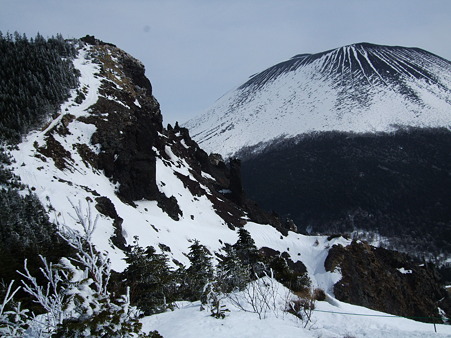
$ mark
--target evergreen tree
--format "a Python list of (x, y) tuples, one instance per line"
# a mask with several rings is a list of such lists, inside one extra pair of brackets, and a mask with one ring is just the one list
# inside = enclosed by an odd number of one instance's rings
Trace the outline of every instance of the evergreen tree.
[(251, 268), (243, 262), (238, 255), (234, 246), (226, 244), (221, 250), (225, 253), (220, 255), (216, 273), (216, 279), (219, 283), (219, 287), (222, 292), (229, 293), (238, 290), (242, 290), (251, 280)]
[(124, 272), (125, 277), (131, 293), (131, 303), (136, 306), (147, 315), (165, 311), (174, 299), (175, 291), (175, 281), (174, 274), (168, 265), (168, 258), (164, 253), (160, 254), (156, 253), (155, 247), (150, 246), (145, 249), (139, 246), (137, 237), (136, 236), (132, 249), (127, 255), (126, 261), (129, 265)]
[(212, 264), (212, 257), (210, 252), (205, 246), (200, 244), (198, 240), (194, 240), (194, 243), (190, 247), (190, 252), (186, 255), (190, 261), (190, 265), (186, 271), (185, 282), (186, 298), (192, 301), (201, 299), (201, 298), (204, 293), (204, 288), (214, 277), (214, 272)]
[(236, 252), (236, 254), (242, 262), (244, 264), (252, 267), (254, 265), (259, 261), (259, 255), (258, 250), (253, 239), (250, 234), (247, 230), (243, 228), (239, 228), (238, 233), (239, 238), (237, 242), (233, 246)]

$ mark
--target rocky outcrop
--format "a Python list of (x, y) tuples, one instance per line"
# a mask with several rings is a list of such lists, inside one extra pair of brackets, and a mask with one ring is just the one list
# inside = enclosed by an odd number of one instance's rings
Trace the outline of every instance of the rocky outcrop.
[(152, 148), (157, 144), (158, 134), (162, 129), (162, 118), (158, 103), (152, 95), (152, 89), (149, 81), (145, 76), (144, 66), (138, 60), (111, 44), (103, 44), (97, 40), (88, 39), (87, 41), (96, 46), (94, 56), (98, 59), (101, 66), (100, 75), (104, 78), (99, 93), (103, 95), (90, 109), (90, 116), (84, 119), (85, 122), (94, 124), (98, 128), (90, 140), (94, 144), (99, 144), (101, 149), (97, 163), (98, 169), (104, 170), (105, 174), (119, 184), (118, 195), (130, 204), (133, 200), (147, 199), (158, 199), (159, 193), (155, 180), (155, 154)]
[(150, 81), (144, 76), (144, 66), (137, 60), (113, 45), (102, 42), (92, 37), (85, 37), (84, 41), (95, 46), (93, 54), (101, 66), (100, 74), (103, 79), (99, 92), (101, 95), (96, 103), (90, 107), (90, 115), (80, 118), (81, 121), (96, 125), (96, 130), (91, 139), (91, 143), (99, 145), (100, 151), (98, 155), (93, 154), (78, 146), (79, 152), (84, 161), (101, 170), (118, 186), (117, 195), (125, 202), (133, 205), (135, 201), (143, 199), (157, 201), (158, 206), (172, 218), (177, 221), (183, 215), (175, 196), (167, 196), (158, 189), (156, 178), (156, 160), (158, 156), (169, 163), (173, 160), (167, 153), (168, 147), (173, 154), (187, 162), (190, 176), (175, 171), (175, 175), (194, 196), (206, 196), (212, 203), (219, 216), (224, 219), (230, 228), (243, 226), (248, 220), (272, 224), (279, 229), (283, 228), (277, 218), (260, 210), (256, 204), (246, 200), (242, 186), (239, 161), (232, 161), (228, 166), (219, 155), (209, 155), (192, 140), (187, 129), (180, 127), (177, 122), (174, 127), (162, 128), (162, 118), (158, 103), (153, 96)]
[(449, 317), (451, 313), (451, 299), (444, 289), (440, 287), (440, 278), (433, 266), (414, 261), (407, 255), (397, 252), (371, 246), (365, 243), (353, 241), (351, 245), (344, 247), (338, 244), (332, 247), (325, 262), (326, 271), (340, 270), (343, 278), (334, 287), (335, 297), (342, 301), (397, 315), (409, 317), (424, 321), (433, 321), (433, 318), (440, 318), (438, 311), (439, 307), (445, 311)]
[(108, 197), (102, 196), (96, 198), (96, 203), (95, 207), (98, 212), (113, 219), (114, 235), (111, 239), (112, 243), (122, 250), (127, 250), (126, 241), (124, 237), (122, 227), (123, 219), (118, 215), (114, 205)]
[(279, 219), (275, 216), (264, 211), (254, 202), (246, 198), (242, 185), (239, 160), (233, 160), (227, 165), (219, 154), (208, 154), (203, 150), (199, 146), (196, 142), (192, 140), (187, 129), (179, 126), (177, 122), (174, 127), (169, 125), (163, 132), (165, 143), (159, 145), (160, 153), (165, 154), (164, 145), (169, 145), (173, 153), (187, 162), (190, 168), (190, 173), (194, 180), (182, 175), (178, 175), (179, 179), (183, 181), (185, 186), (190, 190), (193, 195), (202, 195), (207, 196), (214, 206), (216, 211), (221, 218), (223, 218), (230, 228), (239, 227), (243, 226), (248, 221), (252, 221), (263, 224), (269, 224), (286, 234), (286, 230), (282, 225)]

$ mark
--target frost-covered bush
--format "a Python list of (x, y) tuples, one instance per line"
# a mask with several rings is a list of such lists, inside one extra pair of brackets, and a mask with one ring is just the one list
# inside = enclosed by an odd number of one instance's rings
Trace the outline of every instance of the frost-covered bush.
[(14, 304), (13, 299), (14, 295), (21, 289), (18, 287), (13, 290), (14, 281), (13, 279), (8, 286), (4, 285), (3, 296), (3, 300), (0, 305), (0, 336), (11, 337), (16, 337), (23, 336), (25, 332), (26, 325), (27, 315), (28, 310), (21, 309), (21, 304), (19, 303)]
[[(63, 258), (56, 264), (47, 261), (45, 257), (40, 256), (43, 266), (39, 269), (47, 282), (42, 284), (31, 274), (25, 261), (24, 272), (19, 272), (23, 278), (22, 282), (24, 290), (28, 293), (41, 305), (45, 312), (35, 317), (28, 317), (27, 327), (27, 334), (31, 336), (47, 337), (53, 335), (65, 337), (159, 337), (158, 333), (154, 332), (146, 335), (141, 332), (141, 324), (138, 319), (139, 314), (138, 310), (130, 305), (129, 288), (125, 295), (115, 296), (108, 291), (108, 284), (111, 274), (110, 262), (106, 255), (96, 250), (91, 241), (91, 236), (95, 229), (97, 218), (93, 219), (89, 206), (85, 215), (80, 205), (73, 205), (75, 212), (74, 218), (78, 221), (84, 230), (83, 234), (68, 228), (62, 230), (61, 235), (76, 252), (75, 258)], [(26, 328), (16, 320), (13, 324)], [(5, 302), (9, 302), (11, 297), (6, 296)]]

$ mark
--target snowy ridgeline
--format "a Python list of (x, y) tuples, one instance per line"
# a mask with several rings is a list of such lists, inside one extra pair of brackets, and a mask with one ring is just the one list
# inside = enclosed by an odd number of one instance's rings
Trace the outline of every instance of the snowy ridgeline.
[(401, 126), (434, 127), (449, 127), (451, 121), (450, 110), (450, 65), (448, 61), (427, 52), (409, 48), (356, 44), (317, 54), (288, 60), (272, 67), (254, 76), (246, 83), (227, 93), (205, 112), (185, 123), (193, 138), (207, 151), (218, 153), (226, 157), (234, 155), (244, 147), (263, 147), (281, 138), (290, 138), (302, 134), (325, 131), (338, 131), (359, 133), (392, 131)]

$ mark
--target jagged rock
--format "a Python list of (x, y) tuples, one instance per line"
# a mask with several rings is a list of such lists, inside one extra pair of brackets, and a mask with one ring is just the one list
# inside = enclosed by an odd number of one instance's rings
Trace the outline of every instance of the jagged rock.
[(288, 267), (295, 273), (299, 275), (301, 275), (307, 272), (307, 269), (305, 265), (301, 261), (297, 260), (296, 262), (291, 259), (289, 254), (285, 251), (281, 253), (278, 251), (274, 249), (267, 247), (263, 247), (259, 249), (259, 253), (264, 257), (268, 258), (273, 257), (278, 257), (280, 256), (284, 258), (287, 263)]
[(123, 219), (118, 215), (114, 205), (108, 197), (103, 196), (96, 198), (96, 203), (95, 207), (100, 213), (113, 219), (114, 235), (111, 239), (112, 243), (122, 250), (127, 250), (126, 241), (123, 235), (122, 227)]
[[(108, 53), (99, 46), (98, 57), (102, 63), (102, 69), (101, 74), (108, 78), (109, 71), (121, 74), (121, 77), (110, 77), (111, 81), (103, 80), (100, 92), (109, 97), (118, 98), (113, 100), (102, 97), (90, 108), (91, 116), (80, 120), (84, 122), (93, 124), (98, 128), (92, 137), (91, 143), (100, 145), (101, 151), (98, 157), (98, 168), (104, 170), (106, 175), (119, 184), (118, 194), (126, 202), (143, 199), (156, 200), (160, 196), (155, 180), (155, 154), (153, 150), (157, 143), (158, 133), (162, 131), (162, 118), (158, 103), (151, 94), (152, 90), (150, 82), (144, 75), (144, 67), (139, 61), (117, 48), (109, 45)], [(115, 63), (111, 58), (111, 54), (117, 55)]]
[(173, 219), (177, 221), (178, 221), (183, 214), (177, 202), (177, 199), (173, 196), (167, 198), (164, 194), (160, 194), (160, 195), (157, 201), (157, 205)]
[(46, 138), (46, 145), (37, 149), (37, 151), (45, 157), (52, 158), (54, 162), (56, 167), (62, 170), (66, 168), (69, 162), (73, 162), (70, 152), (65, 149), (61, 145), (54, 137), (51, 133)]
[(342, 301), (397, 315), (411, 317), (425, 321), (431, 321), (430, 317), (439, 318), (438, 309), (439, 305), (450, 316), (451, 300), (444, 289), (440, 288), (439, 277), (432, 265), (428, 264), (421, 264), (412, 260), (409, 256), (401, 253), (371, 246), (365, 243), (353, 241), (351, 245), (344, 247), (338, 244), (332, 247), (325, 262), (326, 271), (340, 270), (343, 278), (334, 287), (335, 297)]

